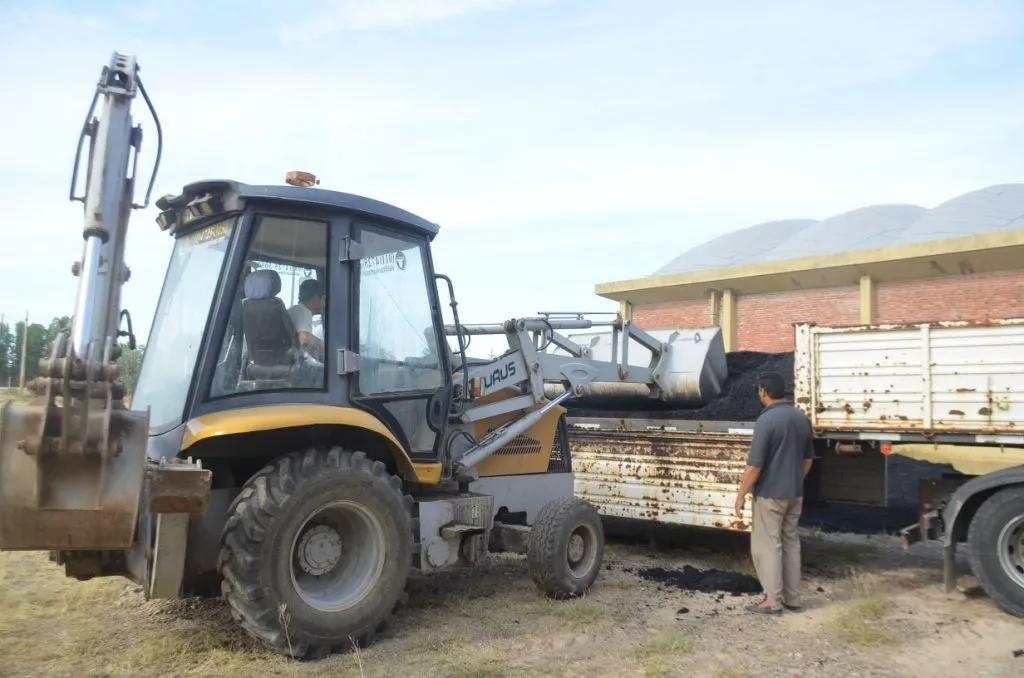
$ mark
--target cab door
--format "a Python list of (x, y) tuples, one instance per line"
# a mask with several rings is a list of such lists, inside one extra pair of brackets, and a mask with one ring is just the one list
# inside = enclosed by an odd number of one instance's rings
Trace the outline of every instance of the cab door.
[(364, 222), (355, 222), (349, 247), (355, 303), (352, 313), (353, 337), (351, 343), (359, 357), (351, 356), (353, 373), (349, 378), (352, 403), (369, 409), (393, 430), (415, 460), (438, 459), (440, 442), (447, 422), (451, 399), (451, 380), (440, 308), (428, 244), (425, 236)]

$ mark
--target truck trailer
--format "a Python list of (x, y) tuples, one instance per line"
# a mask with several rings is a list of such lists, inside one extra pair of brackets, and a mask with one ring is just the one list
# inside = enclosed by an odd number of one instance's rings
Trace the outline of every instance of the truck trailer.
[[(793, 403), (809, 416), (815, 433), (816, 462), (806, 481), (805, 498), (809, 504), (886, 507), (890, 466), (898, 457), (941, 465), (945, 472), (919, 481), (917, 507), (920, 520), (899, 530), (904, 548), (923, 540), (938, 540), (944, 548), (943, 580), (947, 592), (954, 587), (956, 549), (966, 544), (971, 569), (988, 595), (1005, 612), (1024, 617), (1024, 317), (980, 322), (953, 321), (821, 327), (813, 323), (794, 323), (794, 352), (762, 356), (761, 365), (746, 354), (728, 353), (729, 375), (718, 397), (700, 410), (672, 410), (654, 403), (640, 416), (601, 405), (570, 406), (567, 416), (568, 440), (577, 495), (594, 505), (602, 516), (743, 532), (751, 529), (749, 508), (739, 517), (733, 509), (757, 414), (756, 377), (764, 368), (782, 371), (792, 385)], [(632, 354), (640, 365), (646, 359), (640, 348)], [(743, 418), (729, 419), (731, 412), (742, 412)]]

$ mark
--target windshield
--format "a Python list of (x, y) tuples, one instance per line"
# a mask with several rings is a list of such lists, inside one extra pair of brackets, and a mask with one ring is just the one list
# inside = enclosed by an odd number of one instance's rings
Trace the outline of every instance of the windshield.
[(154, 318), (135, 390), (131, 400), (131, 408), (137, 410), (150, 409), (150, 431), (155, 434), (164, 432), (180, 423), (213, 299), (235, 221), (234, 216), (180, 237), (175, 244)]

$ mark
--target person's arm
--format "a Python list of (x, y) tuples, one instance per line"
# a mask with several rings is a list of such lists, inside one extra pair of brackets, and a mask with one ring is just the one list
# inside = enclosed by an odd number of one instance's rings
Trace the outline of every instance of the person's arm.
[(812, 466), (815, 457), (813, 429), (812, 428), (809, 419), (807, 425), (807, 436), (805, 442), (803, 457), (803, 478), (806, 478)]
[(745, 468), (744, 472), (742, 476), (738, 492), (739, 496), (744, 499), (749, 494), (760, 475), (762, 467), (748, 464)]
[(296, 331), (296, 337), (299, 344), (308, 351), (315, 354), (319, 354), (322, 347), (322, 342), (312, 332), (312, 313), (303, 304), (298, 304), (289, 310), (289, 314)]
[(766, 461), (768, 445), (768, 437), (763, 427), (755, 424), (750, 450), (748, 454), (746, 466), (739, 485), (735, 507), (735, 515), (741, 516), (746, 502), (746, 497), (751, 491), (758, 478)]

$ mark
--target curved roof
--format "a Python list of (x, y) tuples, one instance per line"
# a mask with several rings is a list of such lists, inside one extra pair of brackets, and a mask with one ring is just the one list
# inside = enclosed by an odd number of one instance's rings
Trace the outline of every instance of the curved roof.
[(777, 245), (780, 238), (786, 238), (818, 222), (811, 219), (790, 219), (763, 223), (730, 232), (690, 249), (670, 261), (657, 271), (654, 275), (669, 274), (697, 270), (733, 266), (760, 260), (771, 253)]
[(683, 252), (654, 272), (654, 276), (685, 273), (698, 270), (769, 261), (780, 261), (808, 256), (873, 249), (916, 242), (945, 239), (1006, 230), (1024, 229), (1024, 184), (1002, 184), (987, 187), (961, 195), (930, 209), (910, 204), (875, 205), (859, 208), (821, 220), (791, 219), (763, 223), (727, 233)]
[(938, 205), (908, 227), (904, 234), (904, 241), (910, 242), (966, 236), (987, 232), (1011, 230), (1024, 228), (1024, 184), (1004, 184), (990, 186), (964, 194)]

